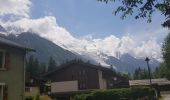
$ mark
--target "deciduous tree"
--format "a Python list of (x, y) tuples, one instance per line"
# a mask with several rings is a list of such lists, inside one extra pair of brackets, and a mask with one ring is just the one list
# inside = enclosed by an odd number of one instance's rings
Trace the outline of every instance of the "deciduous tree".
[(108, 3), (111, 2), (119, 2), (118, 5), (120, 2), (120, 6), (118, 6), (114, 12), (115, 16), (116, 14), (121, 12), (122, 14), (121, 18), (124, 19), (127, 15), (131, 15), (135, 13), (135, 19), (141, 18), (145, 18), (149, 19), (146, 21), (151, 22), (152, 16), (155, 11), (159, 11), (160, 12), (165, 16), (165, 20), (162, 25), (165, 27), (166, 27), (170, 28), (170, 0), (97, 0), (99, 1)]

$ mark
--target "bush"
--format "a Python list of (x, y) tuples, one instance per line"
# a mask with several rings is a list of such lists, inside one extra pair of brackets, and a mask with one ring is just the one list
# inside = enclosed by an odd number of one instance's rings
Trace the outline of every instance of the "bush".
[(33, 97), (29, 96), (24, 98), (26, 99), (24, 100), (33, 100)]
[(145, 100), (150, 100), (154, 98), (155, 90), (148, 87), (133, 87), (129, 88), (116, 89), (106, 90), (102, 90), (92, 91), (91, 93), (85, 94), (76, 95), (74, 98), (74, 100), (133, 100), (144, 99), (145, 97)]
[(25, 97), (25, 100), (40, 100), (40, 96), (38, 95), (36, 96), (32, 97), (34, 96), (29, 96)]

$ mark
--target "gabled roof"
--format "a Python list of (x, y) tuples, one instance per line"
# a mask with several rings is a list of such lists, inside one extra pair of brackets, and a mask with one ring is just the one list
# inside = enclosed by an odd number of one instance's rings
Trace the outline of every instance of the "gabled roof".
[(17, 48), (28, 51), (36, 51), (34, 49), (30, 48), (28, 48), (22, 45), (12, 41), (4, 38), (0, 36), (0, 44), (8, 45), (8, 46)]
[(80, 62), (69, 62), (69, 63), (61, 65), (62, 66), (58, 67), (52, 71), (49, 72), (44, 75), (46, 76), (50, 75), (64, 68), (68, 67), (72, 64), (77, 64), (82, 65), (88, 67), (95, 68), (93, 69), (98, 69), (106, 71), (113, 71), (109, 68), (105, 67), (98, 65), (99, 66), (88, 63)]

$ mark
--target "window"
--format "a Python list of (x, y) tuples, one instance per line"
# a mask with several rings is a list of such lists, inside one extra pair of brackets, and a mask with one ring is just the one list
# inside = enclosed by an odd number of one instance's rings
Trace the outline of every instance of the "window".
[(10, 54), (7, 52), (0, 50), (0, 70), (5, 70), (9, 68), (10, 60)]
[(85, 75), (86, 73), (86, 71), (84, 70), (80, 70), (79, 73), (79, 75)]
[(4, 52), (0, 51), (0, 69), (4, 68)]
[(7, 100), (7, 87), (4, 83), (0, 83), (0, 100)]
[(32, 88), (30, 87), (25, 87), (25, 92), (31, 92), (32, 90)]
[(80, 81), (82, 82), (79, 82), (79, 89), (86, 89), (86, 85), (84, 81)]

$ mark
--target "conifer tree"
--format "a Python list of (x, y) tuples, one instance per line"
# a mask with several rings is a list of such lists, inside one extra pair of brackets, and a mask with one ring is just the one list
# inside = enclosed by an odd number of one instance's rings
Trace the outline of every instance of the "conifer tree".
[(50, 57), (49, 59), (48, 66), (48, 71), (51, 71), (56, 68), (56, 64), (57, 65), (54, 59), (52, 58), (54, 57)]

